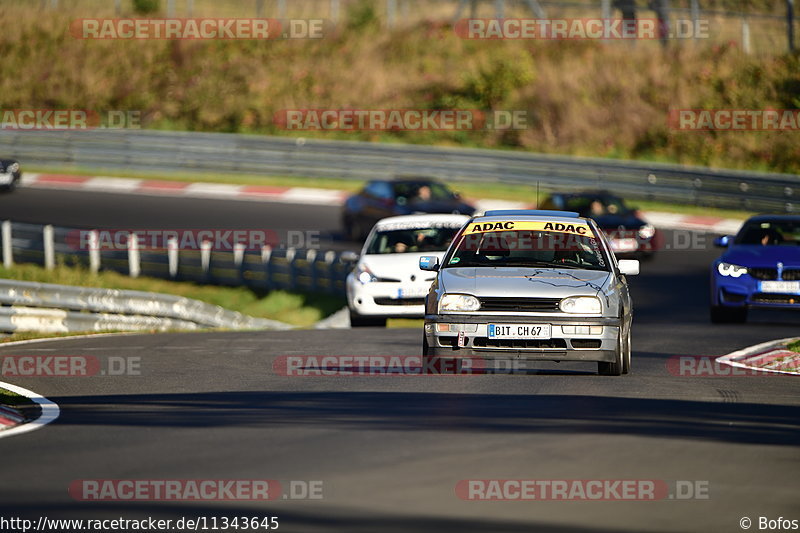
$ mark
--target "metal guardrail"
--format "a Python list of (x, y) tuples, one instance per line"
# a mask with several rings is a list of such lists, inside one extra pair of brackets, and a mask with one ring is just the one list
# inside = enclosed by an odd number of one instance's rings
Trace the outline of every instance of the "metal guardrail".
[(85, 168), (143, 172), (167, 172), (234, 173), (308, 176), (365, 180), (402, 174), (435, 176), (442, 179), (485, 183), (491, 182), (561, 189), (606, 188), (626, 197), (757, 211), (786, 213), (800, 211), (800, 175), (737, 171), (633, 161), (555, 156), (509, 151), (288, 138), (235, 134), (169, 132), (146, 130), (105, 130), (61, 132), (0, 130), (0, 153), (20, 160), (25, 165)]
[[(122, 250), (116, 249), (98, 248), (93, 251), (82, 248), (76, 236), (81, 230), (6, 221), (0, 224), (0, 255), (5, 266), (9, 267), (15, 263), (32, 263), (50, 268), (59, 263), (80, 266), (94, 270), (110, 270), (130, 275), (225, 286), (245, 286), (255, 290), (269, 291), (277, 289), (329, 293), (343, 296), (345, 292), (345, 280), (353, 265), (346, 252), (322, 251), (290, 248), (274, 250), (267, 246), (260, 250), (216, 251), (206, 247), (199, 250), (178, 250), (172, 253), (168, 250), (147, 250), (130, 247)], [(163, 315), (183, 318), (182, 312), (190, 310), (189, 304), (168, 298), (160, 300), (162, 313), (171, 307), (174, 314)], [(157, 305), (144, 299), (129, 300), (127, 306), (132, 311)], [(65, 294), (58, 297), (65, 302), (68, 297), (75, 301), (90, 297), (86, 294)], [(103, 310), (101, 301), (93, 300), (92, 304), (96, 310)]]
[(80, 311), (76, 316), (68, 312), (64, 317), (67, 321), (93, 325), (88, 329), (96, 330), (101, 323), (106, 323), (102, 329), (114, 329), (113, 325), (125, 326), (141, 326), (141, 330), (156, 325), (167, 328), (194, 329), (201, 327), (240, 329), (289, 329), (286, 324), (276, 321), (251, 317), (199, 301), (172, 295), (138, 291), (83, 287), (0, 279), (0, 305), (11, 306), (22, 306), (22, 308), (0, 308), (0, 316), (24, 317), (29, 321), (39, 316), (49, 320), (53, 315), (49, 310)]

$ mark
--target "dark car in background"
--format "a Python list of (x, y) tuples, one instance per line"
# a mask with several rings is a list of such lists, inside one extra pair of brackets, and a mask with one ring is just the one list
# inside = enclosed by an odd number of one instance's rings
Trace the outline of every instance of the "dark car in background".
[(711, 270), (710, 318), (713, 323), (741, 323), (747, 320), (748, 309), (757, 308), (790, 309), (800, 310), (800, 216), (778, 215), (758, 215), (746, 221), (736, 236), (723, 236), (715, 239), (715, 245), (727, 249), (714, 263)]
[(434, 179), (412, 177), (389, 179), (373, 180), (367, 183), (362, 190), (345, 201), (342, 216), (342, 225), (346, 237), (354, 241), (359, 241), (364, 239), (376, 222), (386, 217), (422, 213), (446, 213), (471, 215), (475, 212), (475, 208), (461, 199), (460, 195), (452, 191), (444, 184)]
[(16, 188), (21, 178), (21, 172), (19, 162), (11, 159), (0, 159), (0, 191), (10, 191)]
[(660, 246), (660, 235), (654, 226), (642, 218), (636, 209), (628, 207), (623, 199), (607, 191), (585, 191), (573, 193), (553, 193), (538, 206), (541, 209), (577, 212), (580, 216), (593, 219), (601, 230), (608, 236), (611, 247), (616, 256), (631, 257), (649, 259)]

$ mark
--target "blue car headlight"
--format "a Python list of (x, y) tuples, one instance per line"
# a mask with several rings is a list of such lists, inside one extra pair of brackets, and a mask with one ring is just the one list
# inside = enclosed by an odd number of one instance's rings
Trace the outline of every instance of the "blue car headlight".
[(717, 270), (720, 275), (728, 277), (738, 278), (744, 274), (748, 271), (746, 267), (741, 266), (724, 262), (720, 262), (717, 266)]

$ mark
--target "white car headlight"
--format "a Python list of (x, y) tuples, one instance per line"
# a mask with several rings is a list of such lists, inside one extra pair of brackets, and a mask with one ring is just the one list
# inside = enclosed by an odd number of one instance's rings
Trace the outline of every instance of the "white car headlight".
[(475, 297), (470, 295), (460, 294), (444, 294), (439, 303), (439, 312), (448, 311), (477, 311), (480, 307), (480, 301)]
[(358, 265), (355, 270), (355, 277), (360, 283), (365, 284), (372, 282), (377, 281), (377, 277), (364, 265)]
[(655, 233), (655, 227), (648, 223), (639, 228), (638, 233), (639, 237), (643, 239), (649, 239), (653, 237)]
[(742, 266), (722, 262), (717, 265), (718, 272), (723, 276), (729, 276), (737, 278), (747, 273), (747, 268)]
[(559, 306), (562, 312), (580, 314), (594, 314), (601, 313), (602, 309), (602, 306), (599, 298), (591, 296), (575, 296), (562, 299)]
[(18, 162), (15, 162), (8, 166), (6, 170), (9, 173), (14, 173), (18, 172), (20, 167)]

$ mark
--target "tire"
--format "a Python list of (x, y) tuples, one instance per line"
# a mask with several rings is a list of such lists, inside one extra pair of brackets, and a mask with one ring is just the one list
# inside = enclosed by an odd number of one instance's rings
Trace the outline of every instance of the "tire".
[(425, 359), (431, 355), (431, 351), (427, 340), (427, 337), (423, 331), (422, 346), (422, 355)]
[(622, 370), (622, 374), (629, 374), (631, 369), (632, 348), (631, 345), (631, 331), (629, 325), (628, 331), (625, 337), (624, 342), (624, 350), (622, 362), (623, 363)]
[(623, 375), (625, 354), (625, 341), (622, 332), (623, 327), (621, 325), (620, 330), (620, 334), (618, 337), (617, 347), (615, 351), (615, 362), (598, 362), (598, 374), (606, 376), (618, 376)]
[(359, 315), (350, 310), (350, 322), (351, 328), (362, 327), (385, 327), (387, 318), (383, 317), (375, 317)]
[(743, 307), (739, 308), (728, 308), (720, 306), (712, 306), (710, 308), (710, 321), (715, 324), (728, 323), (744, 323), (747, 319), (747, 308)]

